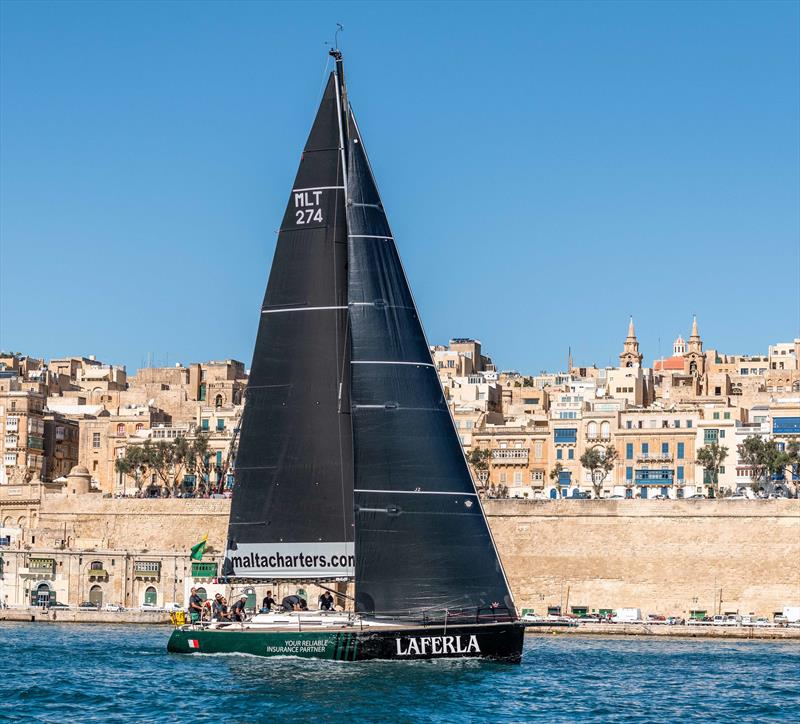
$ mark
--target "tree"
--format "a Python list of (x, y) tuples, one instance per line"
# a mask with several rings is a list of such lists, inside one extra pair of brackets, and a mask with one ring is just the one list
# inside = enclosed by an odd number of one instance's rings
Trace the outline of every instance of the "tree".
[(696, 462), (702, 466), (704, 470), (708, 475), (704, 477), (710, 478), (710, 483), (715, 497), (719, 492), (719, 482), (718, 478), (719, 470), (727, 456), (729, 450), (724, 446), (720, 446), (716, 443), (712, 443), (697, 450), (696, 454), (697, 458)]
[(613, 470), (617, 457), (617, 450), (610, 445), (605, 447), (599, 446), (589, 449), (580, 456), (580, 464), (591, 473), (593, 490), (596, 498), (601, 497), (603, 484), (609, 473)]
[(773, 439), (754, 436), (748, 436), (739, 448), (739, 456), (743, 463), (749, 467), (752, 487), (754, 491), (763, 490), (770, 492), (774, 486), (773, 481), (777, 479), (793, 478), (800, 461), (800, 444), (793, 441), (783, 446)]
[(129, 475), (133, 477), (136, 485), (137, 492), (140, 492), (144, 481), (148, 475), (151, 465), (151, 453), (149, 439), (142, 445), (132, 445), (126, 448), (124, 456), (115, 459), (115, 470), (124, 475)]
[(748, 436), (739, 447), (739, 456), (741, 460), (750, 470), (751, 486), (753, 490), (757, 492), (763, 480), (767, 476), (768, 470), (768, 453), (764, 439), (757, 436)]
[(558, 485), (560, 477), (561, 472), (564, 470), (563, 465), (558, 461), (551, 470), (549, 474), (549, 478), (553, 481), (553, 485), (558, 489)]
[(476, 474), (476, 478), (480, 481), (481, 477), (478, 473), (488, 471), (489, 467), (490, 451), (484, 448), (472, 448), (467, 455), (467, 461)]

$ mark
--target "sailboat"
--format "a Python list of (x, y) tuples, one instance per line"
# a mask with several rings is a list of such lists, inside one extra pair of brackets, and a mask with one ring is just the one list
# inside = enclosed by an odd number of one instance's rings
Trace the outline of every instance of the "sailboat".
[(347, 93), (341, 51), (330, 50), (335, 62), (306, 144), (282, 223), (262, 308), (240, 431), (223, 575), (229, 581), (299, 582), (355, 590), (350, 611), (286, 611), (257, 614), (247, 621), (184, 625), (172, 631), (167, 650), (179, 653), (246, 653), (267, 656), (285, 655), (346, 661), (470, 657), (517, 663), (521, 660), (524, 630), (463, 453)]

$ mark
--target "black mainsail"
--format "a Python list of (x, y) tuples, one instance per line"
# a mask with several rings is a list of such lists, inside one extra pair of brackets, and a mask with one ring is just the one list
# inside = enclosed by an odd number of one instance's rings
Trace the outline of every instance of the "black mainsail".
[(348, 286), (351, 335), (351, 411), (353, 424), (356, 569), (356, 605), (363, 612), (395, 618), (425, 619), (515, 616), (513, 601), (450, 414), (358, 129), (351, 111), (352, 131), (348, 134), (347, 207), (349, 255)]
[(345, 89), (340, 53), (333, 51), (338, 69), (330, 77), (306, 147), (282, 225), (263, 306), (240, 435), (224, 575), (235, 577), (325, 579), (355, 576), (357, 610), (370, 615), (416, 621), (516, 618), (511, 594), (462, 451)]
[(241, 428), (224, 574), (242, 577), (324, 579), (353, 576), (352, 480), (352, 449), (348, 394), (349, 368), (347, 336), (347, 241), (341, 127), (341, 96), (336, 75), (331, 73), (302, 157), (278, 237), (276, 249), (261, 312)]

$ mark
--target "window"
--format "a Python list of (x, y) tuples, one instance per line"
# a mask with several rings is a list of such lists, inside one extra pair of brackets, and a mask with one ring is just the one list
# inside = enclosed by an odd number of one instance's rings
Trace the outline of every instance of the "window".
[(135, 427), (136, 432), (137, 431), (140, 431), (144, 429), (144, 425), (141, 423), (137, 423)]
[(222, 464), (222, 451), (217, 451), (216, 454), (216, 466), (221, 468)]
[(520, 472), (515, 472), (514, 475), (514, 483), (517, 484), (521, 484), (522, 482), (522, 473)]
[(531, 476), (532, 481), (536, 482), (540, 482), (544, 480), (544, 475), (543, 471), (532, 471)]
[(591, 421), (587, 427), (587, 436), (592, 439), (597, 437), (597, 422)]
[(215, 407), (217, 408), (222, 407), (223, 403), (223, 399), (221, 394), (218, 394), (215, 399)]
[(718, 412), (714, 412), (713, 415), (713, 419), (717, 420), (720, 419), (720, 413)]
[(507, 479), (507, 475), (505, 472), (501, 472), (499, 476), (499, 480), (502, 484), (506, 483)]
[(693, 423), (692, 420), (687, 420), (686, 422), (686, 426), (687, 428), (691, 428), (693, 427)]
[(684, 466), (677, 466), (677, 478), (680, 482), (684, 480)]
[(632, 429), (632, 422), (631, 420), (627, 420), (626, 423), (626, 428), (628, 429)]
[(717, 443), (719, 436), (719, 430), (715, 429), (705, 429), (704, 432), (704, 443), (708, 444)]
[(573, 460), (574, 458), (574, 452), (575, 452), (573, 448), (569, 448), (567, 452), (568, 452), (568, 458), (569, 460)]
[(676, 429), (681, 427), (680, 422), (680, 420), (676, 419), (674, 422), (674, 428), (676, 428)]
[(601, 425), (601, 437), (604, 439), (610, 439), (610, 424), (607, 422), (603, 422)]
[(217, 422), (216, 427), (217, 431), (224, 431), (225, 427), (225, 420), (223, 419), (217, 419)]
[(719, 432), (719, 436), (720, 438), (724, 438), (725, 436), (725, 431), (724, 429), (720, 429)]
[(92, 446), (95, 450), (100, 448), (100, 432), (96, 432), (92, 434)]
[(117, 426), (117, 435), (120, 436), (124, 436), (125, 434), (125, 427), (124, 423), (119, 423)]
[(534, 457), (541, 460), (543, 451), (543, 443), (540, 441), (536, 441), (534, 444)]
[(663, 455), (668, 455), (669, 453), (669, 443), (667, 442), (663, 442), (661, 447), (661, 451)]
[(731, 413), (729, 412), (725, 412), (723, 416), (725, 420), (726, 419), (730, 419), (731, 417)]
[(209, 430), (209, 420), (205, 418), (201, 419), (201, 428), (204, 432)]
[(642, 442), (641, 447), (641, 451), (643, 455), (648, 455), (649, 453), (649, 443)]
[(205, 384), (201, 384), (199, 388), (199, 401), (205, 401), (206, 399), (206, 386)]
[(716, 388), (715, 386), (715, 396), (720, 396), (721, 394), (721, 387), (717, 386)]
[(633, 443), (627, 443), (626, 446), (626, 459), (633, 459)]
[(626, 467), (626, 480), (628, 481), (632, 481), (633, 479), (633, 467)]
[(560, 448), (559, 447), (556, 451), (556, 458), (559, 460), (563, 459), (563, 450)]
[(677, 458), (680, 459), (684, 459), (685, 453), (685, 443), (681, 442), (677, 443)]

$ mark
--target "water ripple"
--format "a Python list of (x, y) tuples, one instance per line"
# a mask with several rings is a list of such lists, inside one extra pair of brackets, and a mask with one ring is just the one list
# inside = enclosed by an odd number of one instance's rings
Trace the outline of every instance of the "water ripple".
[(6, 666), (0, 681), (0, 719), (40, 722), (210, 722), (230, 724), (273, 721), (279, 718), (333, 720), (343, 716), (375, 722), (601, 722), (645, 724), (688, 720), (769, 722), (800, 721), (800, 646), (791, 642), (715, 641), (581, 637), (532, 637), (527, 640), (523, 665), (513, 666), (469, 661), (348, 663), (238, 656), (183, 656), (166, 654), (167, 628), (159, 627), (24, 623), (0, 623), (0, 641)]

